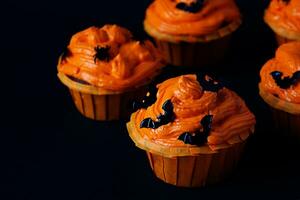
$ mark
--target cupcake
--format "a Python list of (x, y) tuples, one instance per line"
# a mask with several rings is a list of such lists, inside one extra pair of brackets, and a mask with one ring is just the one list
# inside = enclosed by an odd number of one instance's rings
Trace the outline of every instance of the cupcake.
[(162, 51), (165, 58), (170, 64), (178, 66), (183, 66), (202, 67), (206, 65), (212, 65), (224, 57), (226, 51), (228, 46), (231, 33), (235, 31), (241, 24), (241, 16), (238, 8), (233, 0), (156, 0), (147, 8), (144, 24), (144, 28), (147, 33), (156, 40), (157, 47)]
[(165, 81), (157, 86), (157, 92), (148, 93), (146, 100), (135, 113), (132, 114), (130, 120), (127, 124), (128, 131), (131, 138), (138, 147), (146, 151), (151, 167), (157, 177), (167, 183), (178, 186), (187, 187), (198, 187), (219, 182), (228, 176), (234, 169), (240, 157), (247, 138), (254, 131), (255, 121), (254, 115), (249, 111), (244, 102), (235, 92), (231, 91), (207, 76), (199, 77), (195, 75), (183, 75)]
[(300, 78), (300, 42), (295, 41), (284, 44), (279, 47), (276, 52), (275, 58), (270, 59), (262, 68), (260, 72), (261, 81), (259, 84), (259, 89), (260, 95), (263, 99), (270, 107), (273, 113), (274, 123), (275, 128), (281, 132), (286, 134), (300, 137), (300, 86), (299, 82)]
[(265, 21), (275, 33), (277, 41), (279, 45), (290, 41), (300, 40), (300, 1), (298, 0), (272, 0), (270, 3), (269, 7), (266, 9), (264, 19)]
[(78, 110), (86, 117), (97, 120), (116, 120), (130, 115), (128, 104), (130, 103), (132, 99), (141, 96), (145, 94), (147, 85), (159, 72), (162, 66), (162, 58), (159, 52), (150, 41), (134, 41), (132, 35), (127, 29), (114, 25), (106, 25), (100, 28), (96, 27), (92, 27), (77, 33), (72, 37), (67, 49), (59, 58), (58, 69), (58, 76), (62, 83), (68, 87), (74, 102)]

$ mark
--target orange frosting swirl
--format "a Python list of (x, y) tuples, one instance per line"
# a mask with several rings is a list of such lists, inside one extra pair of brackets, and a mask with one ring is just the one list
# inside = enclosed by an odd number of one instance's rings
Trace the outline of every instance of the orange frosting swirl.
[(279, 47), (276, 52), (275, 58), (270, 59), (262, 68), (260, 72), (261, 81), (260, 86), (266, 91), (278, 97), (283, 100), (293, 103), (300, 103), (300, 84), (298, 83), (295, 84), (286, 89), (283, 89), (278, 86), (273, 78), (270, 73), (274, 71), (279, 71), (283, 73), (283, 77), (291, 77), (295, 72), (300, 70), (300, 42), (289, 42), (291, 43), (284, 44)]
[[(270, 26), (274, 26), (278, 27), (275, 31), (277, 30), (281, 32), (283, 32), (279, 29), (282, 29), (291, 32), (287, 34), (291, 37), (295, 37), (295, 34), (299, 36), (300, 32), (300, 1), (298, 0), (291, 0), (288, 2), (281, 0), (272, 0), (269, 6), (265, 12), (265, 20)], [(290, 38), (293, 39), (297, 39), (295, 38)]]
[(181, 2), (188, 4), (190, 4), (196, 0), (155, 0), (148, 8), (146, 12), (146, 16), (145, 21), (148, 25), (160, 32), (165, 33), (172, 35), (179, 35), (200, 36), (208, 34), (213, 33), (223, 26), (241, 18), (239, 10), (235, 4), (234, 0), (205, 0), (203, 7), (199, 11), (195, 13), (187, 12), (183, 10), (176, 8), (176, 5)]
[[(165, 145), (172, 147), (183, 147), (189, 145), (178, 139), (181, 134), (185, 132), (195, 133), (198, 130), (202, 129), (200, 122), (203, 117), (208, 114), (213, 115), (212, 126), (211, 132), (207, 139), (207, 144), (213, 149), (219, 145), (237, 143), (247, 138), (249, 134), (253, 130), (255, 123), (255, 116), (249, 111), (244, 102), (237, 94), (225, 88), (222, 89), (217, 92), (204, 91), (197, 80), (196, 75), (183, 75), (183, 76), (172, 78), (158, 85), (157, 99), (155, 103), (146, 109), (141, 109), (136, 112), (134, 120), (135, 125), (141, 136), (158, 144)], [(173, 111), (175, 116), (175, 120), (156, 129), (146, 128), (140, 128), (140, 124), (142, 120), (149, 117), (154, 120), (161, 113), (163, 113), (162, 107), (163, 103), (170, 99), (173, 105)]]
[[(74, 35), (72, 38), (68, 47), (68, 53), (61, 61), (58, 66), (58, 71), (70, 76), (86, 82), (92, 85), (106, 90), (119, 91), (127, 90), (138, 86), (145, 83), (155, 75), (162, 65), (162, 58), (159, 52), (150, 41), (144, 41), (143, 43), (139, 41), (134, 41), (131, 34), (127, 29), (114, 25), (106, 25), (101, 28), (91, 27)], [(108, 58), (104, 59), (99, 59), (95, 57), (97, 52), (96, 48), (106, 48), (108, 51)]]

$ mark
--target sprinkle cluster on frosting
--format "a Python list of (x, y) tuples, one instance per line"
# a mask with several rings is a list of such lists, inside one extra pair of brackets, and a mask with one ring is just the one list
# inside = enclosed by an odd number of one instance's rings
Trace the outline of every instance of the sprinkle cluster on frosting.
[[(249, 133), (253, 130), (255, 123), (255, 116), (249, 111), (244, 102), (238, 95), (224, 87), (221, 87), (216, 90), (212, 91), (206, 88), (202, 87), (196, 75), (184, 75), (167, 80), (157, 86), (158, 90), (155, 103), (146, 108), (142, 108), (137, 111), (133, 120), (136, 128), (141, 136), (156, 143), (169, 146), (180, 147), (188, 145), (203, 145), (207, 144), (214, 149), (217, 145), (237, 143), (248, 137)], [(164, 106), (167, 102), (172, 104), (168, 110), (174, 117), (159, 126), (152, 127), (151, 122), (158, 122), (157, 117), (165, 114)], [(219, 85), (217, 81), (210, 82), (215, 85)], [(202, 78), (206, 80), (213, 80), (204, 76)], [(148, 121), (150, 125), (148, 127)]]

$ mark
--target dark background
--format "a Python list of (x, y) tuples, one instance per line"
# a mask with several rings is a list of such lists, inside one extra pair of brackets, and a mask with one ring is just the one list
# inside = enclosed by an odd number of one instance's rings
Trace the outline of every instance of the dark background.
[[(263, 22), (262, 13), (269, 1), (257, 0), (243, 0), (237, 1), (245, 19), (242, 26), (234, 35), (233, 44), (226, 59), (221, 66), (223, 70), (215, 74), (243, 98), (257, 117), (256, 134), (251, 137), (239, 167), (229, 179), (217, 185), (196, 189), (177, 188), (159, 181), (152, 173), (144, 152), (134, 146), (127, 134), (124, 122), (95, 122), (82, 117), (76, 110), (66, 89), (56, 77), (56, 66), (58, 57), (73, 34), (92, 25), (101, 26), (108, 23), (114, 23), (127, 27), (139, 37), (146, 38), (142, 24), (145, 9), (151, 0), (135, 1), (67, 1), (47, 1), (14, 1), (3, 3), (0, 7), (0, 24), (1, 86), (0, 161), (1, 166), (0, 183), (1, 199), (175, 199), (255, 199), (300, 199), (299, 183), (300, 175), (299, 141), (284, 137), (284, 133), (278, 133), (273, 128), (268, 108), (258, 95), (259, 70), (266, 60), (273, 57), (276, 45), (272, 33)], [(178, 72), (174, 68), (174, 73), (169, 70), (166, 74), (171, 76)]]

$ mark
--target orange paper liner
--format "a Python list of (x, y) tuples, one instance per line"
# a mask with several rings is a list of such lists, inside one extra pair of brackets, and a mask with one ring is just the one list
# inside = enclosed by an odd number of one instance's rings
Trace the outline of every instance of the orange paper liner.
[(161, 52), (162, 52), (163, 56), (168, 63), (176, 66), (195, 67), (197, 68), (215, 65), (223, 59), (224, 59), (228, 48), (230, 40), (230, 36), (226, 36), (224, 37), (210, 42), (202, 43), (189, 43), (185, 42), (177, 43), (171, 43), (166, 41), (158, 40), (156, 38), (156, 43)]
[[(86, 117), (95, 120), (109, 120), (128, 119), (130, 115), (130, 106), (134, 100), (136, 100), (138, 96), (143, 96), (147, 93), (145, 90), (141, 90), (133, 92), (128, 92), (119, 94), (105, 95), (96, 95), (84, 93), (74, 90), (70, 89), (71, 96), (76, 107), (79, 111), (82, 114)], [(139, 92), (142, 95), (138, 95)]]
[[(183, 147), (173, 147), (161, 145), (143, 138), (136, 129), (133, 121), (135, 113), (131, 115), (131, 121), (127, 123), (127, 128), (131, 139), (135, 142), (136, 146), (146, 151), (152, 169), (157, 177), (167, 183), (183, 187), (198, 187), (219, 182), (228, 176), (234, 169), (242, 153), (244, 147), (245, 141), (243, 141), (233, 144), (226, 144), (222, 145), (222, 149), (214, 150), (210, 149), (207, 145), (199, 146), (187, 145)], [(249, 134), (251, 130), (246, 133)]]
[(166, 61), (170, 64), (177, 66), (197, 67), (210, 66), (214, 65), (218, 63), (223, 59), (228, 48), (231, 33), (235, 31), (241, 24), (241, 20), (237, 20), (233, 22), (227, 26), (220, 29), (211, 34), (201, 36), (171, 35), (159, 32), (154, 28), (149, 25), (146, 20), (144, 23), (144, 27), (147, 33), (152, 36), (155, 40), (158, 47), (162, 53)]
[(204, 186), (208, 184), (215, 184), (225, 179), (233, 172), (236, 167), (244, 148), (244, 142), (233, 145), (229, 148), (220, 150), (218, 153), (210, 154), (201, 154), (196, 156), (192, 156), (176, 157), (170, 158), (148, 152), (147, 153), (151, 168), (156, 176), (163, 181), (170, 184), (181, 187), (199, 187)]
[(274, 128), (275, 126), (276, 130), (285, 135), (290, 137), (294, 137), (300, 139), (300, 115), (293, 115), (289, 113), (276, 109), (275, 109), (271, 107), (273, 118), (274, 124)]
[(260, 95), (263, 99), (271, 108), (273, 116), (274, 124), (276, 130), (287, 135), (294, 136), (300, 138), (300, 105), (298, 104), (287, 102), (269, 93), (262, 88), (261, 83), (259, 86)]
[(82, 114), (86, 117), (95, 120), (109, 120), (128, 119), (130, 115), (131, 105), (134, 100), (138, 100), (146, 95), (146, 86), (141, 86), (132, 91), (118, 92), (103, 90), (99, 88), (90, 85), (82, 84), (72, 80), (68, 77), (62, 73), (58, 73), (59, 78), (69, 89), (73, 100), (76, 107), (79, 111)]

